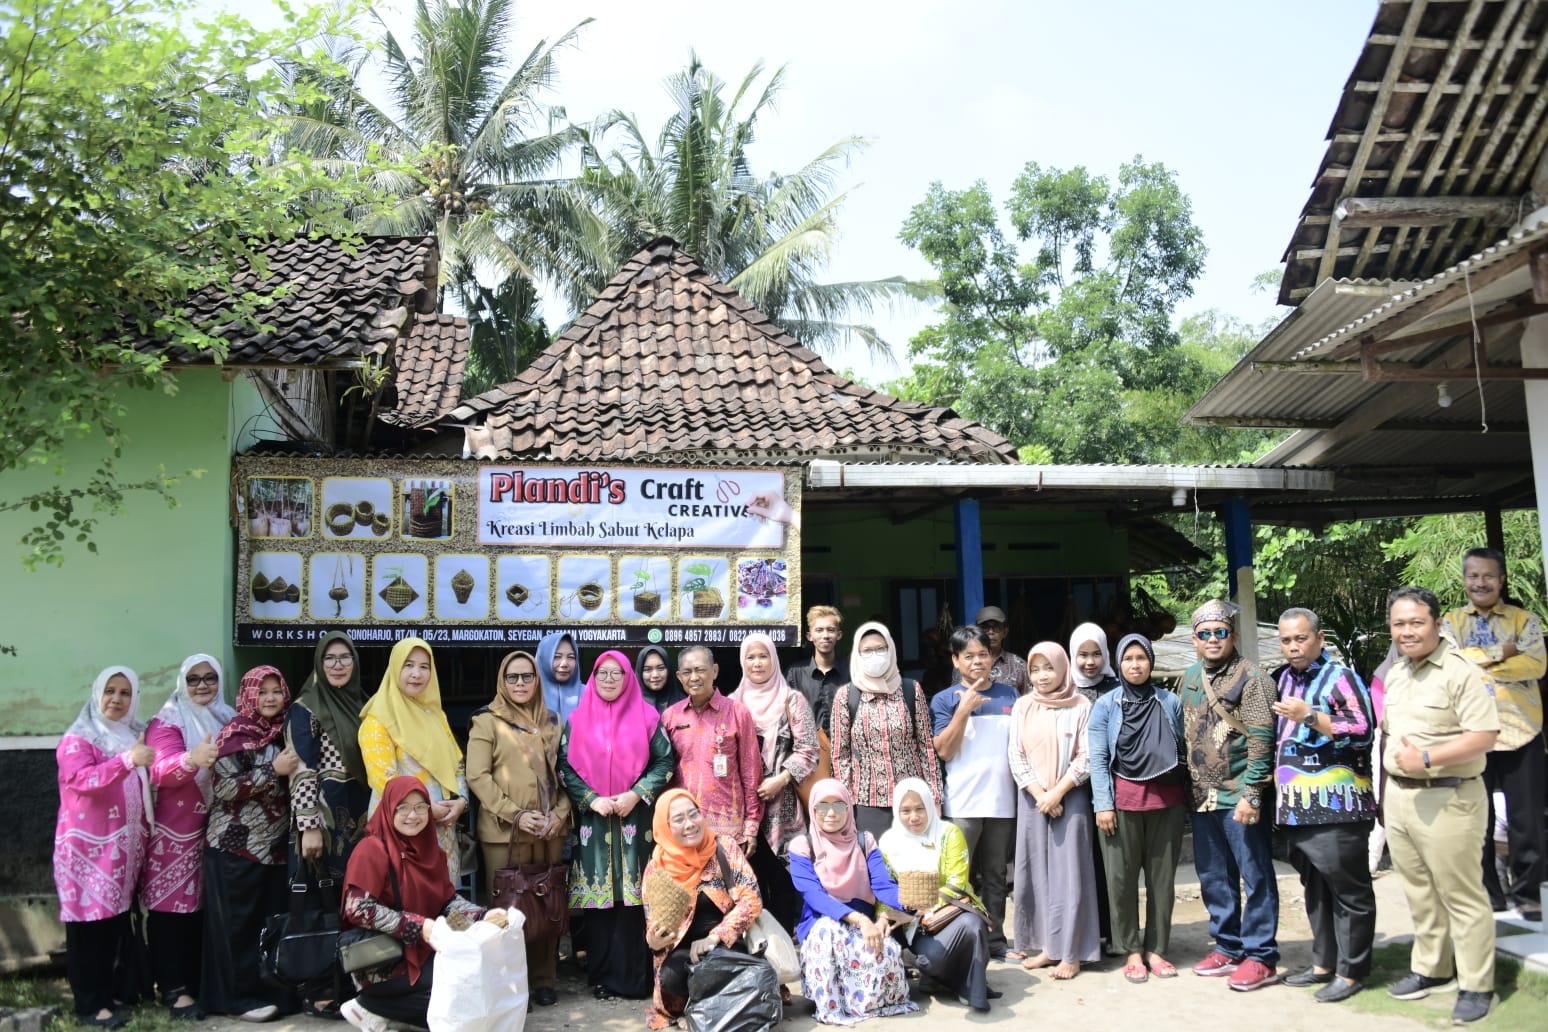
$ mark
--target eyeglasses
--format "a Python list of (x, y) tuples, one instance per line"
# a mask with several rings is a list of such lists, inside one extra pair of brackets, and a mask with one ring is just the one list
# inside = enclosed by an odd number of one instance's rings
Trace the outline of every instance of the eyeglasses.
[(622, 680), (624, 675), (622, 670), (618, 668), (608, 668), (599, 670), (594, 673), (594, 678), (599, 681), (615, 681)]
[(670, 817), (668, 822), (671, 827), (677, 828), (681, 828), (693, 823), (698, 823), (702, 817), (702, 811), (698, 809), (694, 809), (678, 815)]
[(829, 802), (823, 802), (815, 804), (812, 808), (813, 814), (820, 815), (835, 814), (840, 816), (847, 815), (849, 808), (847, 803), (840, 801), (833, 801)]
[(394, 812), (396, 816), (424, 816), (428, 814), (431, 808), (429, 804), (422, 803), (420, 804), (401, 805), (395, 808)]
[(1222, 641), (1228, 638), (1233, 632), (1227, 628), (1213, 628), (1196, 631), (1195, 636), (1200, 642), (1206, 642), (1212, 639)]
[(509, 672), (503, 675), (504, 683), (511, 685), (531, 684), (536, 681), (536, 674), (531, 672), (522, 673), (520, 672)]
[(203, 675), (188, 675), (185, 680), (186, 685), (190, 688), (204, 686), (218, 686), (220, 679), (218, 674), (214, 673), (210, 673)]
[(887, 647), (878, 647), (880, 648), (861, 649), (859, 655), (863, 657), (880, 657), (888, 655), (890, 651)]
[(323, 662), (324, 666), (340, 667), (353, 665), (354, 660), (353, 656), (348, 653), (333, 655), (324, 655)]

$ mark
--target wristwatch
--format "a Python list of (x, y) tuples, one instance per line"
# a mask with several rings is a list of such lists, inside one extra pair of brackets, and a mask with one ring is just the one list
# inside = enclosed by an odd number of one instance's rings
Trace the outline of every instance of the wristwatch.
[(1315, 730), (1318, 722), (1318, 712), (1314, 710), (1308, 710), (1307, 714), (1300, 721), (1307, 727)]

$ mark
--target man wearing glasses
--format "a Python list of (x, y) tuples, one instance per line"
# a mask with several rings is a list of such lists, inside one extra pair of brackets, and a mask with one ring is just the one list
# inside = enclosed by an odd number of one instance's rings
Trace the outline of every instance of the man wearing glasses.
[(687, 789), (698, 801), (708, 827), (718, 835), (737, 843), (748, 856), (755, 851), (764, 805), (756, 791), (763, 778), (763, 765), (754, 719), (745, 705), (725, 697), (715, 685), (719, 667), (707, 646), (689, 646), (678, 652), (678, 678), (689, 697), (665, 709), (660, 720), (672, 744), (678, 763), (668, 787)]
[(1274, 764), (1276, 685), (1257, 664), (1238, 654), (1235, 622), (1238, 606), (1214, 599), (1193, 612), (1192, 620), (1198, 661), (1186, 671), (1180, 692), (1194, 808), (1192, 824), (1195, 865), (1215, 947), (1192, 971), (1200, 976), (1228, 976), (1231, 989), (1251, 991), (1279, 981), (1277, 940), (1278, 894), (1272, 863), (1270, 826), (1263, 818), (1264, 795), (1270, 791)]

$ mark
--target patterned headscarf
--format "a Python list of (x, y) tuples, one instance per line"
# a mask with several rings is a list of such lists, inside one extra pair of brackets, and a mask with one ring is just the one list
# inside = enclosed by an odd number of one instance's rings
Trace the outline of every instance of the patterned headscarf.
[[(243, 676), (236, 703), (236, 715), (221, 731), (215, 740), (218, 756), (222, 757), (243, 751), (257, 751), (265, 748), (281, 736), (285, 725), (285, 715), (291, 700), (291, 692), (282, 673), (272, 666), (259, 666), (250, 670)], [(259, 712), (259, 698), (262, 682), (270, 677), (275, 677), (284, 693), (284, 706), (274, 718), (265, 718)]]
[(1195, 609), (1191, 618), (1191, 626), (1195, 629), (1205, 622), (1223, 622), (1235, 626), (1235, 617), (1240, 608), (1233, 603), (1221, 600), (1212, 600)]

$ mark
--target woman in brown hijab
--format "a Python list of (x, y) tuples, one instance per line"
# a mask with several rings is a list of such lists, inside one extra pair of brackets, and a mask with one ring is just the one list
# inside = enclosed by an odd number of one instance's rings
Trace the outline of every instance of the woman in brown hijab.
[[(495, 699), (472, 717), (467, 748), (467, 778), (470, 789), (479, 801), (478, 832), (483, 858), (483, 886), (487, 898), (491, 898), (494, 871), (512, 865), (560, 863), (570, 819), (571, 801), (559, 782), (556, 767), (560, 729), (557, 717), (547, 707), (535, 657), (522, 650), (505, 655), (497, 672)], [(527, 943), (533, 1003), (544, 1007), (557, 1003), (557, 939)], [(511, 848), (513, 824), (516, 842)]]

